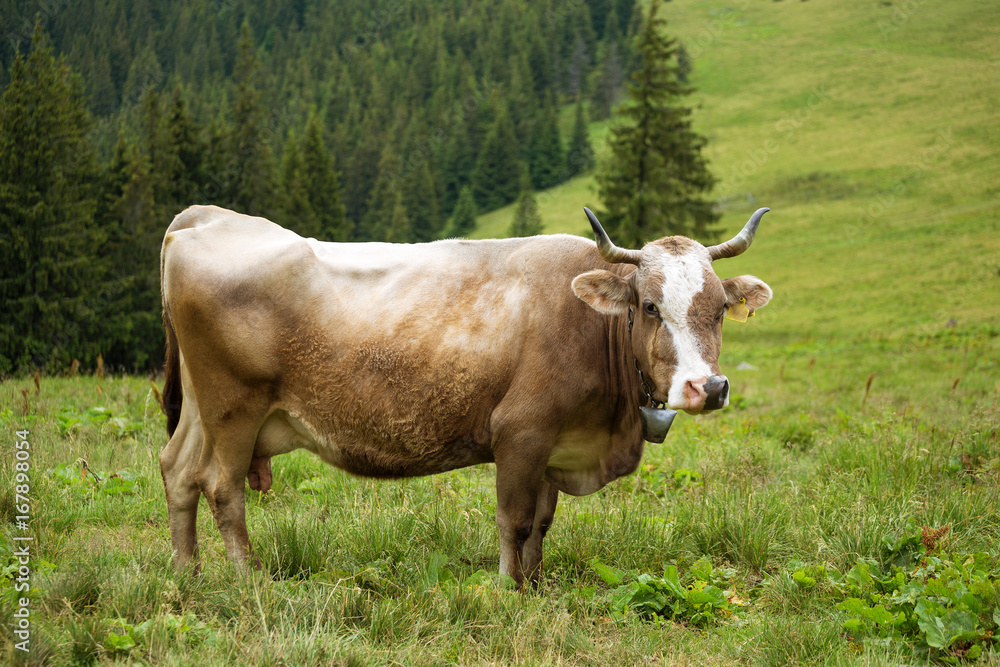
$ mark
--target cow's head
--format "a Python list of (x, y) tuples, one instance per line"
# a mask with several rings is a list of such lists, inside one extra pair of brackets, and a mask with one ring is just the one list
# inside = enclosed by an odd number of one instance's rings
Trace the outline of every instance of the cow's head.
[(773, 292), (763, 281), (748, 275), (720, 280), (713, 270), (712, 261), (741, 254), (749, 247), (761, 218), (768, 208), (758, 209), (739, 234), (723, 244), (708, 247), (683, 236), (667, 237), (648, 243), (640, 250), (618, 248), (610, 240), (598, 220), (589, 209), (585, 209), (594, 231), (601, 256), (608, 262), (634, 264), (639, 268), (626, 278), (608, 270), (594, 270), (579, 275), (572, 281), (572, 288), (578, 297), (602, 314), (621, 316), (633, 308), (632, 352), (653, 385), (653, 398), (675, 409), (694, 414), (727, 407), (729, 399), (729, 382), (718, 368), (723, 320), (729, 308), (741, 306), (741, 299), (751, 313), (769, 302)]

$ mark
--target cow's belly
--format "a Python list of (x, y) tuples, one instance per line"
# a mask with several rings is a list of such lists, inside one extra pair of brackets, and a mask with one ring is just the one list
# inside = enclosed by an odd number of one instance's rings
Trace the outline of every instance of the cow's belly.
[(376, 442), (339, 430), (326, 428), (285, 410), (276, 410), (268, 418), (260, 429), (253, 454), (254, 458), (274, 456), (302, 448), (309, 450), (330, 464), (356, 475), (380, 478), (397, 478), (427, 475), (492, 461), (492, 455), (487, 442), (482, 438), (471, 434), (452, 437), (438, 442), (422, 440), (418, 446), (409, 446), (403, 442)]

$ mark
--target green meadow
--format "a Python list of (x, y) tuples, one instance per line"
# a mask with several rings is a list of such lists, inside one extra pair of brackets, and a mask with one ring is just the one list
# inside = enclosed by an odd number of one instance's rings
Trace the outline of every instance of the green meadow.
[[(274, 459), (274, 488), (265, 495), (247, 489), (248, 525), (263, 571), (244, 576), (233, 571), (205, 501), (199, 515), (201, 574), (174, 575), (158, 454), (166, 439), (164, 420), (149, 378), (93, 375), (8, 379), (0, 383), (0, 650), (4, 664), (465, 665), (831, 665), (1000, 664), (1000, 564), (1000, 121), (1000, 5), (994, 2), (774, 2), (675, 0), (665, 6), (672, 30), (692, 55), (696, 126), (705, 137), (729, 236), (760, 206), (771, 207), (749, 252), (716, 265), (721, 278), (750, 272), (771, 284), (776, 298), (746, 323), (725, 322), (721, 366), (733, 385), (731, 406), (712, 417), (679, 416), (665, 444), (649, 445), (640, 471), (584, 499), (562, 495), (546, 545), (544, 578), (538, 590), (515, 592), (500, 579), (492, 465), (396, 483), (352, 478), (302, 451)], [(537, 195), (547, 232), (588, 233), (582, 206), (600, 207), (589, 175)], [(513, 211), (511, 206), (480, 217), (477, 237), (504, 236)], [(28, 598), (30, 651), (17, 649), (20, 598)], [(28, 592), (18, 590), (23, 544), (29, 544)], [(598, 155), (607, 124), (591, 126)], [(27, 482), (17, 480), (17, 462), (27, 460)]]

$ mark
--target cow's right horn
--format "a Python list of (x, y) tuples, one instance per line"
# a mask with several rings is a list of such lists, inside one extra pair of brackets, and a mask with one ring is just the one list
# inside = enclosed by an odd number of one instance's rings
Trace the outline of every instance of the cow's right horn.
[(629, 249), (620, 248), (613, 244), (601, 224), (593, 213), (588, 207), (583, 207), (592, 227), (601, 257), (606, 261), (610, 263), (628, 263), (637, 265), (640, 264), (642, 254), (641, 250)]
[(756, 210), (739, 234), (732, 239), (724, 243), (709, 247), (708, 249), (712, 260), (732, 257), (741, 254), (749, 247), (752, 242), (761, 218), (764, 214), (771, 209), (764, 207)]

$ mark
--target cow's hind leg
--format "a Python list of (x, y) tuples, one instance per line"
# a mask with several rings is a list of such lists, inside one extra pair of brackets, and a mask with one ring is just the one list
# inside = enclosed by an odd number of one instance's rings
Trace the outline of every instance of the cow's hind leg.
[(249, 418), (245, 414), (238, 418), (231, 418), (224, 423), (205, 428), (205, 442), (197, 476), (198, 484), (210, 507), (222, 537), (229, 558), (241, 569), (247, 569), (248, 562), (252, 557), (254, 566), (260, 568), (259, 560), (252, 556), (246, 521), (244, 483), (251, 466), (252, 454), (261, 420)]
[(194, 418), (185, 418), (180, 421), (174, 433), (160, 454), (160, 465), (166, 496), (169, 522), (175, 567), (178, 572), (182, 571), (191, 560), (197, 556), (196, 524), (198, 504), (201, 492), (195, 478), (203, 443), (203, 435), (200, 423)]
[(531, 533), (525, 542), (522, 551), (522, 565), (524, 573), (529, 577), (533, 585), (537, 586), (542, 573), (543, 540), (553, 520), (558, 498), (558, 489), (543, 481), (537, 497), (534, 520)]

